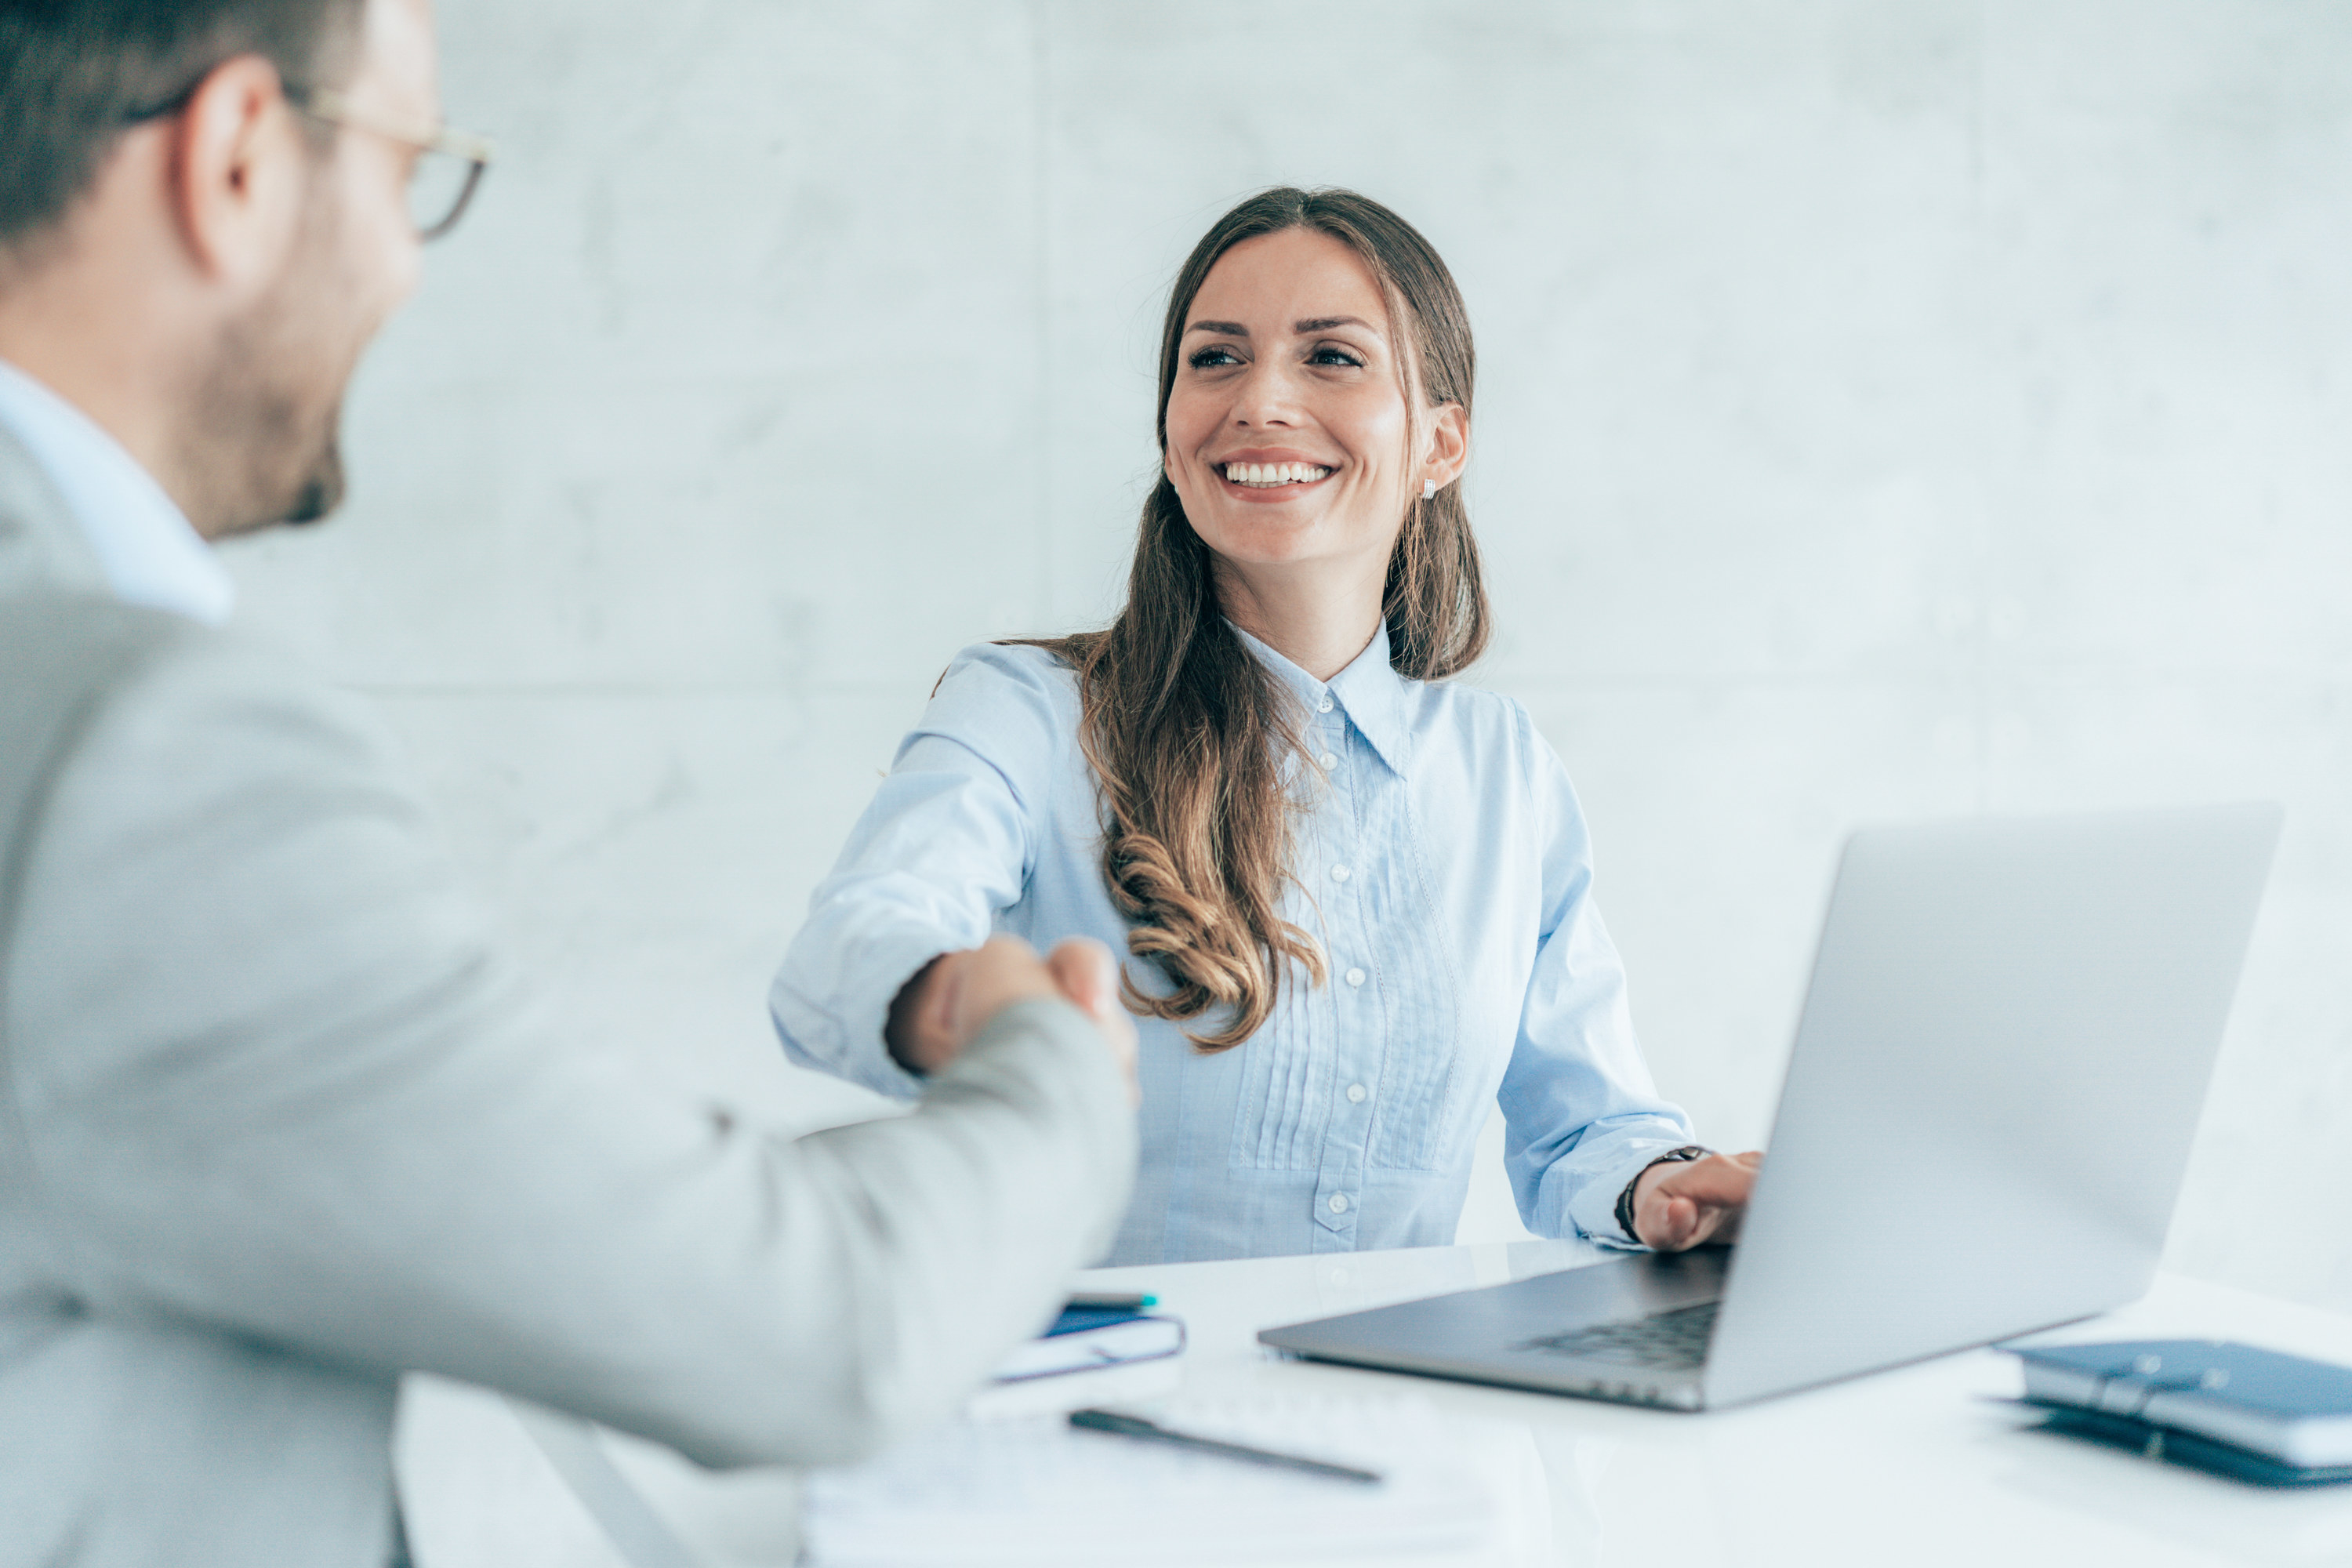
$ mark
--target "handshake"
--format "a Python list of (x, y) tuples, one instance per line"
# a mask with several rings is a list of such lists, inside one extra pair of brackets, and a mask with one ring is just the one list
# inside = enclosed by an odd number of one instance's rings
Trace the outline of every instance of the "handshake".
[(1042, 961), (1022, 939), (999, 934), (979, 947), (943, 953), (930, 961), (901, 988), (889, 1007), (884, 1034), (892, 1058), (909, 1071), (925, 1076), (945, 1068), (1003, 1008), (1028, 1000), (1064, 1000), (1076, 1006), (1093, 1021), (1127, 1079), (1131, 1102), (1140, 1101), (1136, 1077), (1136, 1031), (1119, 999), (1119, 968), (1110, 951), (1098, 941), (1077, 937), (1061, 942)]

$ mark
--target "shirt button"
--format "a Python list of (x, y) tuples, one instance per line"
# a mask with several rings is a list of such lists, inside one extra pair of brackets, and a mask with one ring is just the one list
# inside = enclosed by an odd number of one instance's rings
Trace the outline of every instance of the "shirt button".
[(1345, 973), (1345, 981), (1352, 987), (1360, 987), (1367, 979), (1366, 972), (1360, 967), (1350, 969)]
[(1328, 1207), (1334, 1215), (1344, 1214), (1349, 1206), (1346, 1194), (1334, 1193), (1328, 1200)]
[(1318, 713), (1330, 713), (1334, 708), (1334, 703), (1332, 699), (1326, 694), (1319, 702), (1318, 708)]
[(1335, 753), (1324, 752), (1319, 760), (1322, 766), (1326, 771), (1335, 768), (1338, 764), (1339, 760)]
[(1344, 882), (1349, 879), (1351, 872), (1348, 866), (1343, 864), (1332, 866), (1330, 872), (1331, 879), (1336, 881)]
[(1352, 1103), (1360, 1103), (1367, 1098), (1368, 1090), (1363, 1084), (1350, 1084), (1346, 1090), (1347, 1099)]

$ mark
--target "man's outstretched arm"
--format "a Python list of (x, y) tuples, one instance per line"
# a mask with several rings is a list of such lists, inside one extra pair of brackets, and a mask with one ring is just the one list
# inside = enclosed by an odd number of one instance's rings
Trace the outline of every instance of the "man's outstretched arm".
[(433, 1370), (508, 1390), (666, 1441), (704, 1462), (814, 1462), (853, 1456), (949, 1407), (1003, 1349), (1048, 1318), (1068, 1272), (1098, 1256), (1128, 1200), (1136, 1145), (1129, 1086), (1096, 1022), (1065, 1001), (1010, 994), (909, 1115), (791, 1140), (764, 1131), (665, 1069), (662, 1041), (626, 1060), (583, 1055), (540, 1024), (368, 725), (334, 697), (226, 639), (199, 638), (120, 694), (59, 775), (25, 883), (10, 969), (8, 1033), (37, 1182), (68, 1289), (101, 1313), (167, 1316), (362, 1368)]

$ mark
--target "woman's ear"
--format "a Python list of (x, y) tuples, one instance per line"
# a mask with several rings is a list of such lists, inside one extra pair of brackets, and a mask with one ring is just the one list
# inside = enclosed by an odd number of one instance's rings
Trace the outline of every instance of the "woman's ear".
[(1459, 405), (1448, 404), (1431, 411), (1423, 461), (1417, 478), (1423, 487), (1431, 485), (1441, 489), (1453, 483), (1466, 467), (1469, 450), (1469, 425), (1466, 411)]

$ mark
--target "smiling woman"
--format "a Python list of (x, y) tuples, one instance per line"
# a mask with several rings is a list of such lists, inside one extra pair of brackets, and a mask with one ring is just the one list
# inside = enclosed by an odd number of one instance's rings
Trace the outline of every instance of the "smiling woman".
[(779, 1034), (795, 1059), (906, 1096), (950, 1058), (949, 1017), (968, 952), (995, 930), (1042, 942), (1090, 934), (1129, 952), (1123, 994), (1142, 1022), (1143, 1167), (1112, 1261), (1124, 1263), (1450, 1242), (1458, 1219), (1478, 1129), (1497, 1100), (1507, 1119), (1507, 1163), (1528, 1227), (1679, 1247), (1733, 1234), (1753, 1165), (1697, 1154), (1682, 1112), (1656, 1097), (1631, 1028), (1619, 963), (1592, 901), (1586, 829), (1563, 768), (1516, 701), (1454, 683), (1487, 642), (1489, 610), (1459, 479), (1468, 460), (1475, 354), (1464, 302), (1437, 252), (1394, 212), (1355, 193), (1281, 188), (1246, 200), (1211, 227), (1178, 273), (1162, 334), (1158, 429), (1164, 472), (1144, 508), (1125, 608), (1100, 632), (971, 648), (956, 660), (815, 900), (771, 995)]
[[(1172, 990), (1129, 985), (1129, 1005), (1149, 1016), (1204, 1021), (1187, 1031), (1198, 1047), (1225, 1049), (1258, 1032), (1273, 1011), (1285, 956), (1321, 981), (1320, 946), (1277, 910), (1290, 863), (1293, 813), (1277, 773), (1301, 752), (1292, 712), (1275, 675), (1225, 628), (1226, 620), (1324, 680), (1360, 655), (1383, 620), (1399, 674), (1442, 679), (1472, 662), (1486, 642), (1486, 603), (1466, 515), (1451, 486), (1465, 464), (1474, 355), (1458, 295), (1433, 252), (1389, 210), (1350, 194), (1276, 191), (1235, 208), (1198, 246), (1176, 284), (1163, 336), (1160, 428), (1164, 476), (1147, 505), (1127, 610), (1108, 630), (1045, 644), (1076, 670), (1085, 705), (1079, 732), (1108, 807), (1104, 870), (1137, 953), (1152, 957)], [(1400, 273), (1433, 309), (1409, 306)]]

